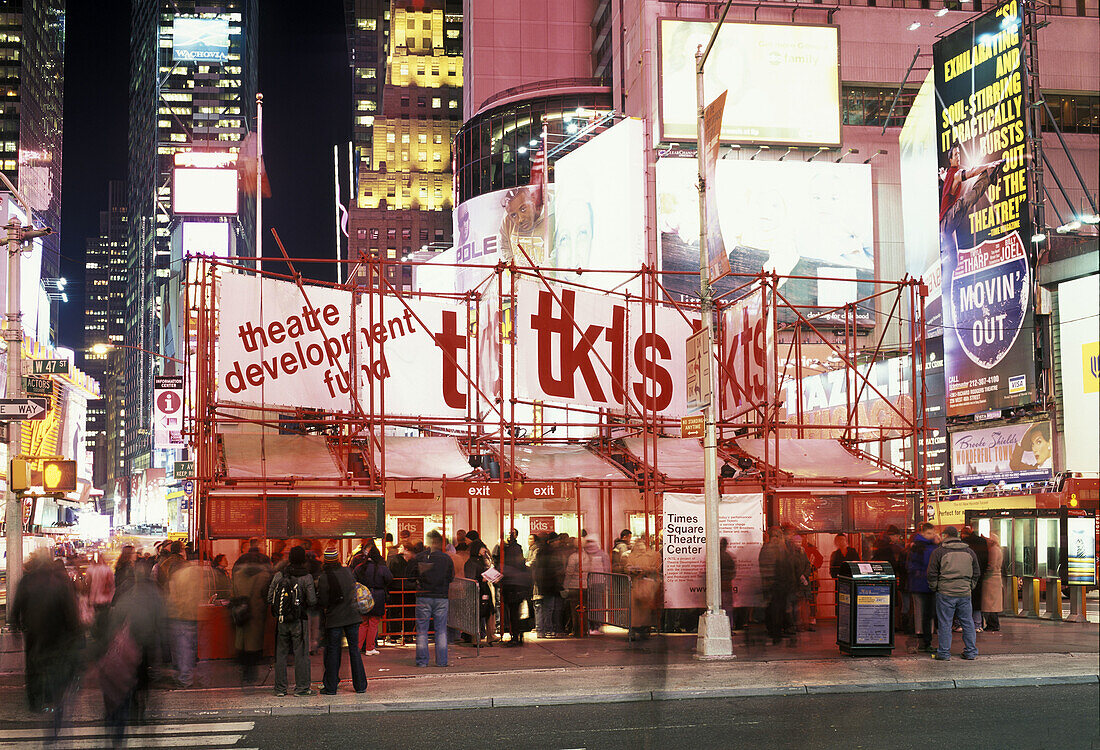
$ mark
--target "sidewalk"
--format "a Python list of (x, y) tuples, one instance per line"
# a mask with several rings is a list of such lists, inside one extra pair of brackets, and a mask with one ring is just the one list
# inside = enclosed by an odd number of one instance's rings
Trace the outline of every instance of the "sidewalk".
[[(223, 662), (202, 662), (199, 671), (201, 689), (154, 690), (149, 713), (163, 719), (392, 710), (418, 710), (579, 703), (593, 701), (645, 701), (689, 698), (957, 688), (1095, 682), (1100, 674), (1100, 631), (1097, 626), (1004, 619), (1002, 635), (979, 635), (980, 659), (970, 662), (955, 658), (945, 663), (907, 652), (906, 637), (901, 635), (893, 657), (853, 659), (839, 655), (830, 629), (805, 634), (797, 647), (756, 644), (750, 647), (739, 637), (735, 644), (735, 660), (723, 662), (697, 662), (692, 657), (695, 635), (669, 635), (636, 645), (627, 643), (620, 630), (581, 640), (534, 641), (520, 649), (482, 648), (480, 658), (470, 646), (452, 647), (448, 669), (414, 667), (412, 646), (386, 648), (379, 657), (365, 657), (369, 687), (365, 696), (350, 691), (346, 655), (341, 673), (345, 679), (339, 695), (277, 698), (271, 692), (271, 671), (262, 669), (263, 686), (241, 689), (234, 665)], [(37, 721), (23, 706), (21, 674), (10, 672), (13, 654), (5, 652), (0, 679), (0, 721)], [(101, 702), (94, 685), (87, 685), (77, 694), (72, 721), (101, 720)], [(322, 672), (318, 656), (314, 657), (313, 676), (316, 684)]]

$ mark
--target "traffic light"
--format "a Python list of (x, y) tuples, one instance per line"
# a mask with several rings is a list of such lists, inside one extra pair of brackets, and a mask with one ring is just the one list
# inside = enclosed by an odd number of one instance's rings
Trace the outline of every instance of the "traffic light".
[(42, 484), (46, 493), (63, 493), (75, 491), (77, 486), (77, 474), (76, 461), (68, 460), (48, 460), (42, 462)]
[(23, 459), (12, 459), (10, 463), (8, 476), (10, 489), (14, 492), (19, 492), (27, 490), (31, 485), (31, 470), (30, 463)]

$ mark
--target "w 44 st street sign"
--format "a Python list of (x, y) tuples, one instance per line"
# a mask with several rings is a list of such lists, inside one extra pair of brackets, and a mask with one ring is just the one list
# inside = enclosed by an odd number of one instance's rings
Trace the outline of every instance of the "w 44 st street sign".
[(0, 420), (5, 421), (34, 420), (40, 420), (44, 419), (49, 409), (49, 400), (44, 398), (29, 398), (25, 399), (0, 399)]

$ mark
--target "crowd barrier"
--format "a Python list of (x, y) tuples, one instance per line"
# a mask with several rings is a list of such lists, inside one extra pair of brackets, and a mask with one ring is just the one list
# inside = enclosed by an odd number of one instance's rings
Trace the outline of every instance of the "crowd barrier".
[(451, 582), (449, 592), (448, 626), (451, 629), (471, 636), (479, 653), (481, 636), (480, 629), (480, 605), (479, 586), (477, 581), (464, 578), (457, 578)]
[(588, 584), (585, 593), (585, 606), (589, 621), (627, 629), (631, 629), (631, 581), (629, 575), (614, 573), (590, 572), (586, 574)]

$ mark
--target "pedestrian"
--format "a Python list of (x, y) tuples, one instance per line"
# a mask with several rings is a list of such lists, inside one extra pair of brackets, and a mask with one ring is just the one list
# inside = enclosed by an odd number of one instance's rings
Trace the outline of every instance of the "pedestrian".
[(830, 558), (830, 576), (834, 579), (847, 572), (847, 568), (843, 565), (846, 562), (859, 561), (860, 557), (858, 551), (850, 547), (847, 536), (839, 532), (834, 538), (835, 549)]
[[(982, 578), (984, 578), (988, 568), (989, 552), (988, 540), (977, 533), (969, 526), (964, 526), (961, 535), (963, 542), (974, 551), (979, 563)], [(982, 587), (980, 581), (972, 593), (972, 601), (973, 619), (976, 632), (983, 632), (984, 628), (982, 601)]]
[(791, 626), (792, 634), (809, 629), (809, 615), (811, 596), (812, 567), (803, 545), (801, 535), (793, 525), (788, 525), (783, 529), (787, 546), (788, 557), (791, 568), (792, 589), (789, 595), (789, 611), (787, 619)]
[(981, 592), (981, 609), (985, 622), (985, 631), (990, 632), (1000, 632), (999, 615), (1003, 608), (1003, 552), (998, 535), (990, 534), (988, 541), (988, 563), (982, 579)]
[(914, 629), (918, 642), (917, 651), (932, 652), (931, 640), (935, 607), (934, 594), (929, 586), (927, 572), (933, 551), (938, 547), (933, 524), (925, 521), (912, 536), (906, 558), (906, 584), (911, 603)]
[(942, 545), (932, 552), (927, 572), (928, 585), (935, 594), (938, 627), (938, 643), (937, 650), (933, 657), (938, 660), (949, 660), (952, 637), (952, 621), (957, 616), (961, 624), (964, 644), (963, 658), (969, 660), (977, 659), (978, 653), (972, 609), (972, 594), (981, 581), (980, 564), (974, 551), (960, 539), (958, 530), (952, 525), (944, 529)]
[(101, 559), (97, 552), (91, 564), (85, 569), (86, 596), (87, 605), (91, 610), (93, 618), (91, 630), (92, 639), (101, 645), (105, 644), (109, 614), (109, 609), (115, 594), (115, 581), (113, 572)]
[(561, 561), (556, 549), (558, 535), (552, 531), (540, 545), (531, 567), (538, 600), (538, 607), (536, 611), (536, 630), (540, 638), (557, 636), (559, 632), (562, 605), (561, 588), (561, 580), (562, 576)]
[(228, 601), (232, 596), (232, 583), (229, 575), (228, 568), (227, 559), (225, 554), (218, 554), (211, 560), (211, 569), (213, 574), (214, 586), (214, 595), (217, 600), (224, 601)]
[(26, 692), (29, 709), (34, 713), (52, 714), (55, 735), (60, 730), (69, 689), (76, 675), (75, 666), (81, 645), (82, 632), (75, 589), (61, 561), (55, 561), (48, 549), (39, 549), (30, 556), (10, 602), (8, 621), (14, 630), (22, 633), (24, 647)]
[[(572, 553), (566, 566), (565, 581), (566, 590), (572, 592), (574, 629), (574, 636), (578, 637), (583, 634), (585, 625), (580, 613), (580, 603), (584, 603), (585, 608), (599, 611), (600, 606), (593, 607), (593, 603), (598, 605), (604, 601), (606, 588), (602, 583), (589, 584), (589, 573), (610, 573), (610, 558), (602, 549), (595, 537), (589, 537), (582, 529), (582, 549)], [(600, 622), (597, 614), (587, 618), (588, 631), (590, 635), (598, 634)]]
[(373, 656), (380, 654), (377, 648), (377, 637), (380, 625), (384, 617), (387, 597), (394, 584), (394, 579), (372, 539), (363, 561), (353, 572), (357, 581), (369, 589), (375, 605), (366, 616), (361, 626), (358, 644), (360, 651), (366, 655)]
[(721, 599), (722, 607), (726, 612), (729, 619), (731, 632), (737, 630), (734, 602), (734, 592), (736, 573), (736, 559), (729, 548), (729, 539), (723, 536), (720, 540), (720, 559)]
[(210, 601), (213, 591), (213, 573), (208, 567), (200, 566), (194, 558), (176, 566), (168, 583), (169, 589), (167, 604), (172, 640), (172, 661), (176, 674), (176, 685), (187, 689), (193, 685), (198, 649), (198, 622), (200, 618), (200, 606)]
[(306, 696), (314, 694), (310, 686), (311, 666), (307, 652), (308, 622), (308, 611), (317, 606), (317, 595), (313, 579), (306, 565), (305, 549), (297, 544), (290, 549), (287, 566), (280, 571), (275, 573), (268, 590), (267, 600), (276, 624), (276, 640), (274, 690), (276, 696), (285, 696), (287, 692), (287, 655), (293, 653), (295, 680), (295, 695)]
[(416, 666), (427, 667), (429, 659), (428, 634), (430, 628), (434, 629), (436, 666), (448, 667), (447, 625), (449, 602), (449, 587), (455, 576), (452, 559), (443, 551), (443, 540), (439, 532), (432, 530), (427, 536), (430, 547), (416, 556), (410, 566), (410, 572), (415, 578), (417, 586), (416, 595)]
[[(901, 533), (896, 525), (890, 524), (876, 540), (872, 551), (871, 560), (889, 563), (895, 578), (895, 592), (905, 591), (905, 583), (906, 571), (904, 547), (901, 543)], [(903, 624), (905, 617), (908, 613), (907, 597), (900, 597), (895, 611), (899, 625)]]
[(759, 554), (758, 561), (762, 587), (766, 599), (765, 620), (766, 629), (774, 644), (778, 644), (785, 634), (790, 634), (791, 628), (789, 617), (789, 602), (791, 594), (794, 589), (794, 570), (783, 530), (778, 527), (771, 527), (768, 531), (768, 537)]
[(816, 632), (816, 617), (819, 588), (818, 572), (824, 563), (824, 558), (817, 546), (812, 542), (810, 534), (802, 534), (802, 549), (810, 565), (809, 610), (809, 622), (808, 629)]
[(611, 571), (617, 573), (625, 573), (625, 557), (630, 554), (632, 542), (632, 532), (628, 529), (623, 529), (619, 536), (613, 544), (610, 557), (611, 561)]
[(356, 601), (355, 580), (352, 572), (340, 564), (338, 550), (334, 547), (328, 547), (323, 554), (323, 567), (318, 582), (317, 597), (324, 614), (325, 641), (324, 652), (324, 670), (321, 694), (336, 695), (340, 679), (341, 655), (342, 642), (347, 642), (353, 689), (359, 694), (367, 690), (367, 681), (360, 652), (356, 646), (358, 630), (363, 618), (355, 608)]
[(464, 576), (468, 579), (477, 581), (479, 594), (479, 626), (481, 631), (485, 636), (487, 645), (493, 645), (495, 638), (495, 603), (493, 586), (486, 579), (484, 575), (492, 566), (491, 556), (486, 545), (481, 541), (477, 530), (471, 530), (467, 534), (469, 556), (464, 568)]
[(135, 577), (134, 565), (137, 558), (135, 552), (135, 548), (131, 545), (124, 545), (115, 564), (114, 571), (114, 582), (115, 596), (118, 596), (128, 587), (134, 584)]
[[(532, 614), (530, 601), (533, 594), (533, 576), (527, 565), (524, 553), (517, 540), (518, 532), (513, 528), (501, 551), (502, 599), (507, 611), (510, 639), (506, 645), (510, 647), (522, 646), (524, 632), (529, 629), (525, 624)], [(522, 609), (526, 603), (529, 616), (524, 619)]]
[(266, 595), (272, 576), (270, 559), (259, 550), (253, 539), (249, 550), (234, 563), (232, 575), (232, 591), (234, 599), (244, 603), (248, 613), (241, 624), (236, 627), (235, 640), (241, 671), (243, 685), (250, 685), (256, 682), (258, 666), (262, 658), (267, 616)]
[(660, 554), (654, 550), (650, 550), (644, 539), (639, 537), (633, 541), (629, 555), (625, 556), (625, 572), (630, 576), (631, 610), (629, 640), (641, 639), (646, 640), (650, 635), (650, 629), (657, 625), (661, 583), (660, 579), (661, 561)]
[(183, 556), (183, 543), (177, 539), (161, 548), (167, 550), (167, 554), (162, 557), (156, 565), (156, 581), (163, 594), (167, 594), (170, 581), (175, 571), (184, 565), (186, 561)]

